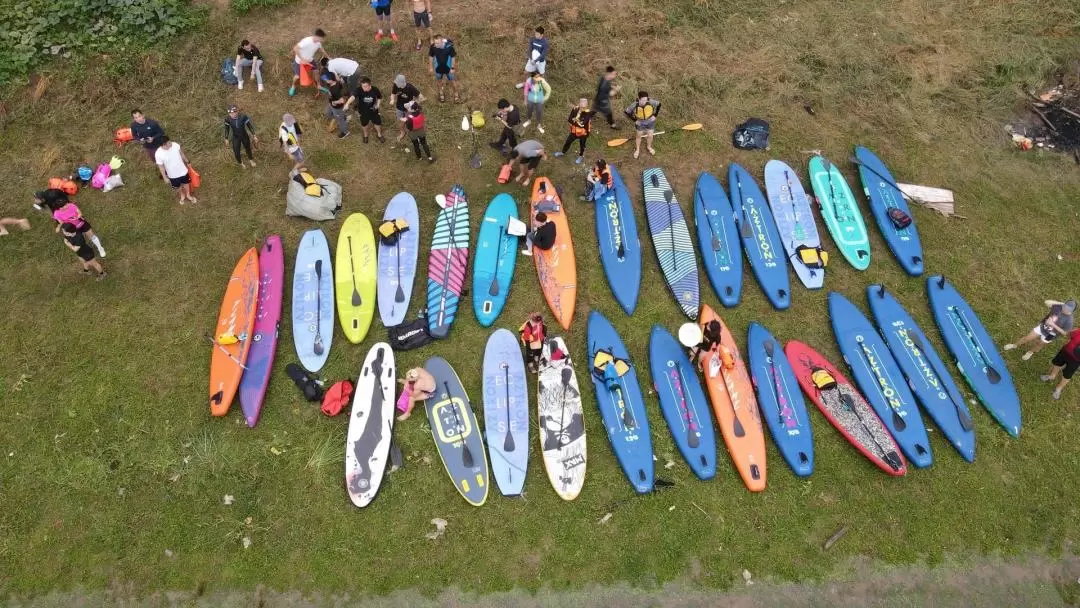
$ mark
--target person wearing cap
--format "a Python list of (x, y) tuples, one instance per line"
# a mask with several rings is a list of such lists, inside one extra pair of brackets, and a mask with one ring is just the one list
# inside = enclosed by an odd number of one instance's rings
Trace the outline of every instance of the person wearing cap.
[(248, 40), (244, 38), (238, 47), (234, 67), (234, 74), (237, 80), (237, 88), (242, 91), (244, 86), (243, 67), (251, 67), (251, 72), (250, 78), (257, 81), (258, 92), (263, 92), (264, 88), (261, 70), (264, 59), (259, 49)]
[(401, 141), (406, 136), (405, 119), (408, 115), (407, 106), (410, 102), (422, 103), (426, 100), (419, 90), (413, 85), (407, 81), (406, 77), (402, 74), (397, 74), (393, 82), (391, 94), (395, 104), (396, 118), (400, 126), (399, 136), (396, 141)]
[(318, 70), (315, 61), (316, 54), (320, 54), (325, 58), (330, 57), (322, 47), (326, 34), (321, 28), (316, 28), (312, 35), (301, 39), (293, 48), (294, 59), (293, 64), (293, 70), (294, 74), (291, 85), (288, 91), (289, 96), (295, 95), (297, 83), (300, 79), (300, 73), (304, 66), (309, 66), (313, 73), (311, 78), (318, 83)]
[(236, 162), (242, 168), (246, 168), (241, 156), (241, 146), (246, 151), (250, 166), (255, 167), (257, 163), (253, 160), (252, 143), (257, 143), (258, 139), (252, 122), (249, 116), (240, 112), (236, 104), (230, 104), (227, 108), (227, 114), (224, 120), (224, 138), (227, 146), (231, 146)]
[(324, 75), (329, 75), (330, 79), (335, 80), (344, 86), (347, 93), (355, 90), (358, 85), (361, 74), (361, 69), (359, 63), (351, 59), (340, 57), (335, 58), (323, 57), (320, 63)]
[(1077, 304), (1075, 300), (1070, 299), (1064, 302), (1049, 300), (1044, 301), (1049, 310), (1042, 320), (1027, 334), (1015, 342), (1007, 344), (1003, 347), (1006, 351), (1015, 349), (1029, 343), (1034, 343), (1022, 356), (1022, 360), (1028, 360), (1037, 352), (1060, 336), (1067, 334), (1072, 330), (1074, 324), (1073, 319)]
[(714, 350), (721, 342), (722, 327), (719, 321), (712, 319), (703, 329), (695, 323), (689, 322), (683, 324), (679, 330), (679, 340), (682, 345), (687, 348), (687, 354), (691, 361), (696, 364), (701, 354)]
[(293, 171), (302, 168), (305, 159), (304, 154), (299, 142), (299, 138), (302, 133), (302, 128), (291, 113), (285, 113), (279, 129), (279, 139), (282, 149), (289, 158), (294, 162)]

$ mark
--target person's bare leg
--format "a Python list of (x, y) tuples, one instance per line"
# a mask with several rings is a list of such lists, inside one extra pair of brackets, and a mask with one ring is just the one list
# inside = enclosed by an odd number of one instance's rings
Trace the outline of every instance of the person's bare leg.
[(642, 141), (643, 133), (639, 130), (635, 135), (635, 151), (633, 154), (633, 158), (638, 158), (640, 155), (641, 139)]
[(1043, 348), (1048, 344), (1040, 339), (1035, 342), (1035, 343), (1022, 357), (1023, 360), (1027, 360), (1031, 358), (1034, 354)]
[(30, 229), (30, 224), (27, 219), (13, 218), (0, 218), (0, 236), (8, 234), (7, 226), (16, 226), (25, 231)]
[(1044, 382), (1049, 382), (1054, 380), (1062, 369), (1063, 368), (1053, 365), (1052, 364), (1049, 373), (1041, 376), (1040, 379)]
[(651, 155), (655, 155), (655, 151), (653, 145), (654, 131), (650, 129), (647, 133), (646, 138), (646, 144), (647, 150)]
[(1070, 379), (1062, 377), (1062, 378), (1052, 393), (1052, 397), (1056, 400), (1060, 399), (1062, 392), (1064, 388), (1070, 381)]
[(1019, 347), (1027, 343), (1040, 338), (1038, 332), (1029, 332), (1015, 342), (1004, 345), (1003, 350), (1011, 350)]

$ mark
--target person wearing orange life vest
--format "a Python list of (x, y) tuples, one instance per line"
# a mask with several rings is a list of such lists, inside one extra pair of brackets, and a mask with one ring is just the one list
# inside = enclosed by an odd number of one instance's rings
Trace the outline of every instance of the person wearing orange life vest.
[(661, 107), (660, 102), (650, 98), (646, 91), (638, 91), (636, 102), (627, 107), (624, 112), (627, 117), (634, 121), (636, 134), (634, 158), (638, 158), (640, 154), (641, 141), (645, 137), (647, 151), (652, 155), (656, 155), (652, 145), (657, 117)]
[(527, 320), (519, 329), (520, 338), (526, 349), (526, 356), (529, 372), (536, 373), (542, 356), (543, 345), (546, 340), (547, 334), (547, 329), (542, 316), (538, 311), (530, 314)]
[(581, 197), (587, 201), (594, 201), (603, 194), (614, 187), (614, 182), (608, 165), (604, 159), (598, 159), (586, 177), (587, 184), (585, 196)]
[(720, 322), (714, 319), (707, 324), (703, 329), (691, 322), (686, 323), (679, 329), (679, 340), (688, 350), (689, 358), (696, 363), (699, 357), (720, 347), (720, 355), (722, 359), (727, 359), (723, 363), (727, 369), (734, 363), (730, 353), (721, 346), (721, 336), (722, 328)]
[(408, 109), (408, 115), (401, 120), (409, 134), (417, 160), (422, 159), (421, 148), (429, 163), (433, 163), (435, 160), (432, 155), (426, 137), (426, 118), (422, 111), (421, 107), (415, 102), (410, 102)]
[(574, 164), (582, 164), (587, 141), (591, 131), (592, 120), (595, 113), (589, 106), (588, 98), (581, 98), (573, 108), (567, 120), (569, 127), (569, 132), (561, 150), (554, 153), (554, 157), (563, 157), (575, 141), (579, 143), (579, 152)]

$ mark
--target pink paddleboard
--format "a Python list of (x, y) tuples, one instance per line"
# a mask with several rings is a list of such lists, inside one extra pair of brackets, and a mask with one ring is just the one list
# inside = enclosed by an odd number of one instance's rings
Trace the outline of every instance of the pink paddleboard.
[(260, 282), (256, 316), (246, 369), (242, 377), (239, 389), (239, 397), (243, 413), (249, 427), (254, 427), (257, 423), (269, 381), (278, 341), (278, 329), (282, 308), (284, 259), (280, 236), (272, 235), (266, 239), (260, 251), (259, 260)]

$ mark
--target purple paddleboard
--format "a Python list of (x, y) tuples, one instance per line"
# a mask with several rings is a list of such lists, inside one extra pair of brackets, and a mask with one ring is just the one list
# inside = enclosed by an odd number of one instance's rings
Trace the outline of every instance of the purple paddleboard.
[(239, 397), (243, 413), (249, 427), (254, 427), (257, 423), (268, 385), (273, 361), (277, 350), (279, 321), (281, 317), (284, 269), (284, 260), (280, 236), (271, 234), (265, 241), (260, 251), (259, 260), (260, 284), (256, 315), (246, 369), (242, 377), (239, 389)]

